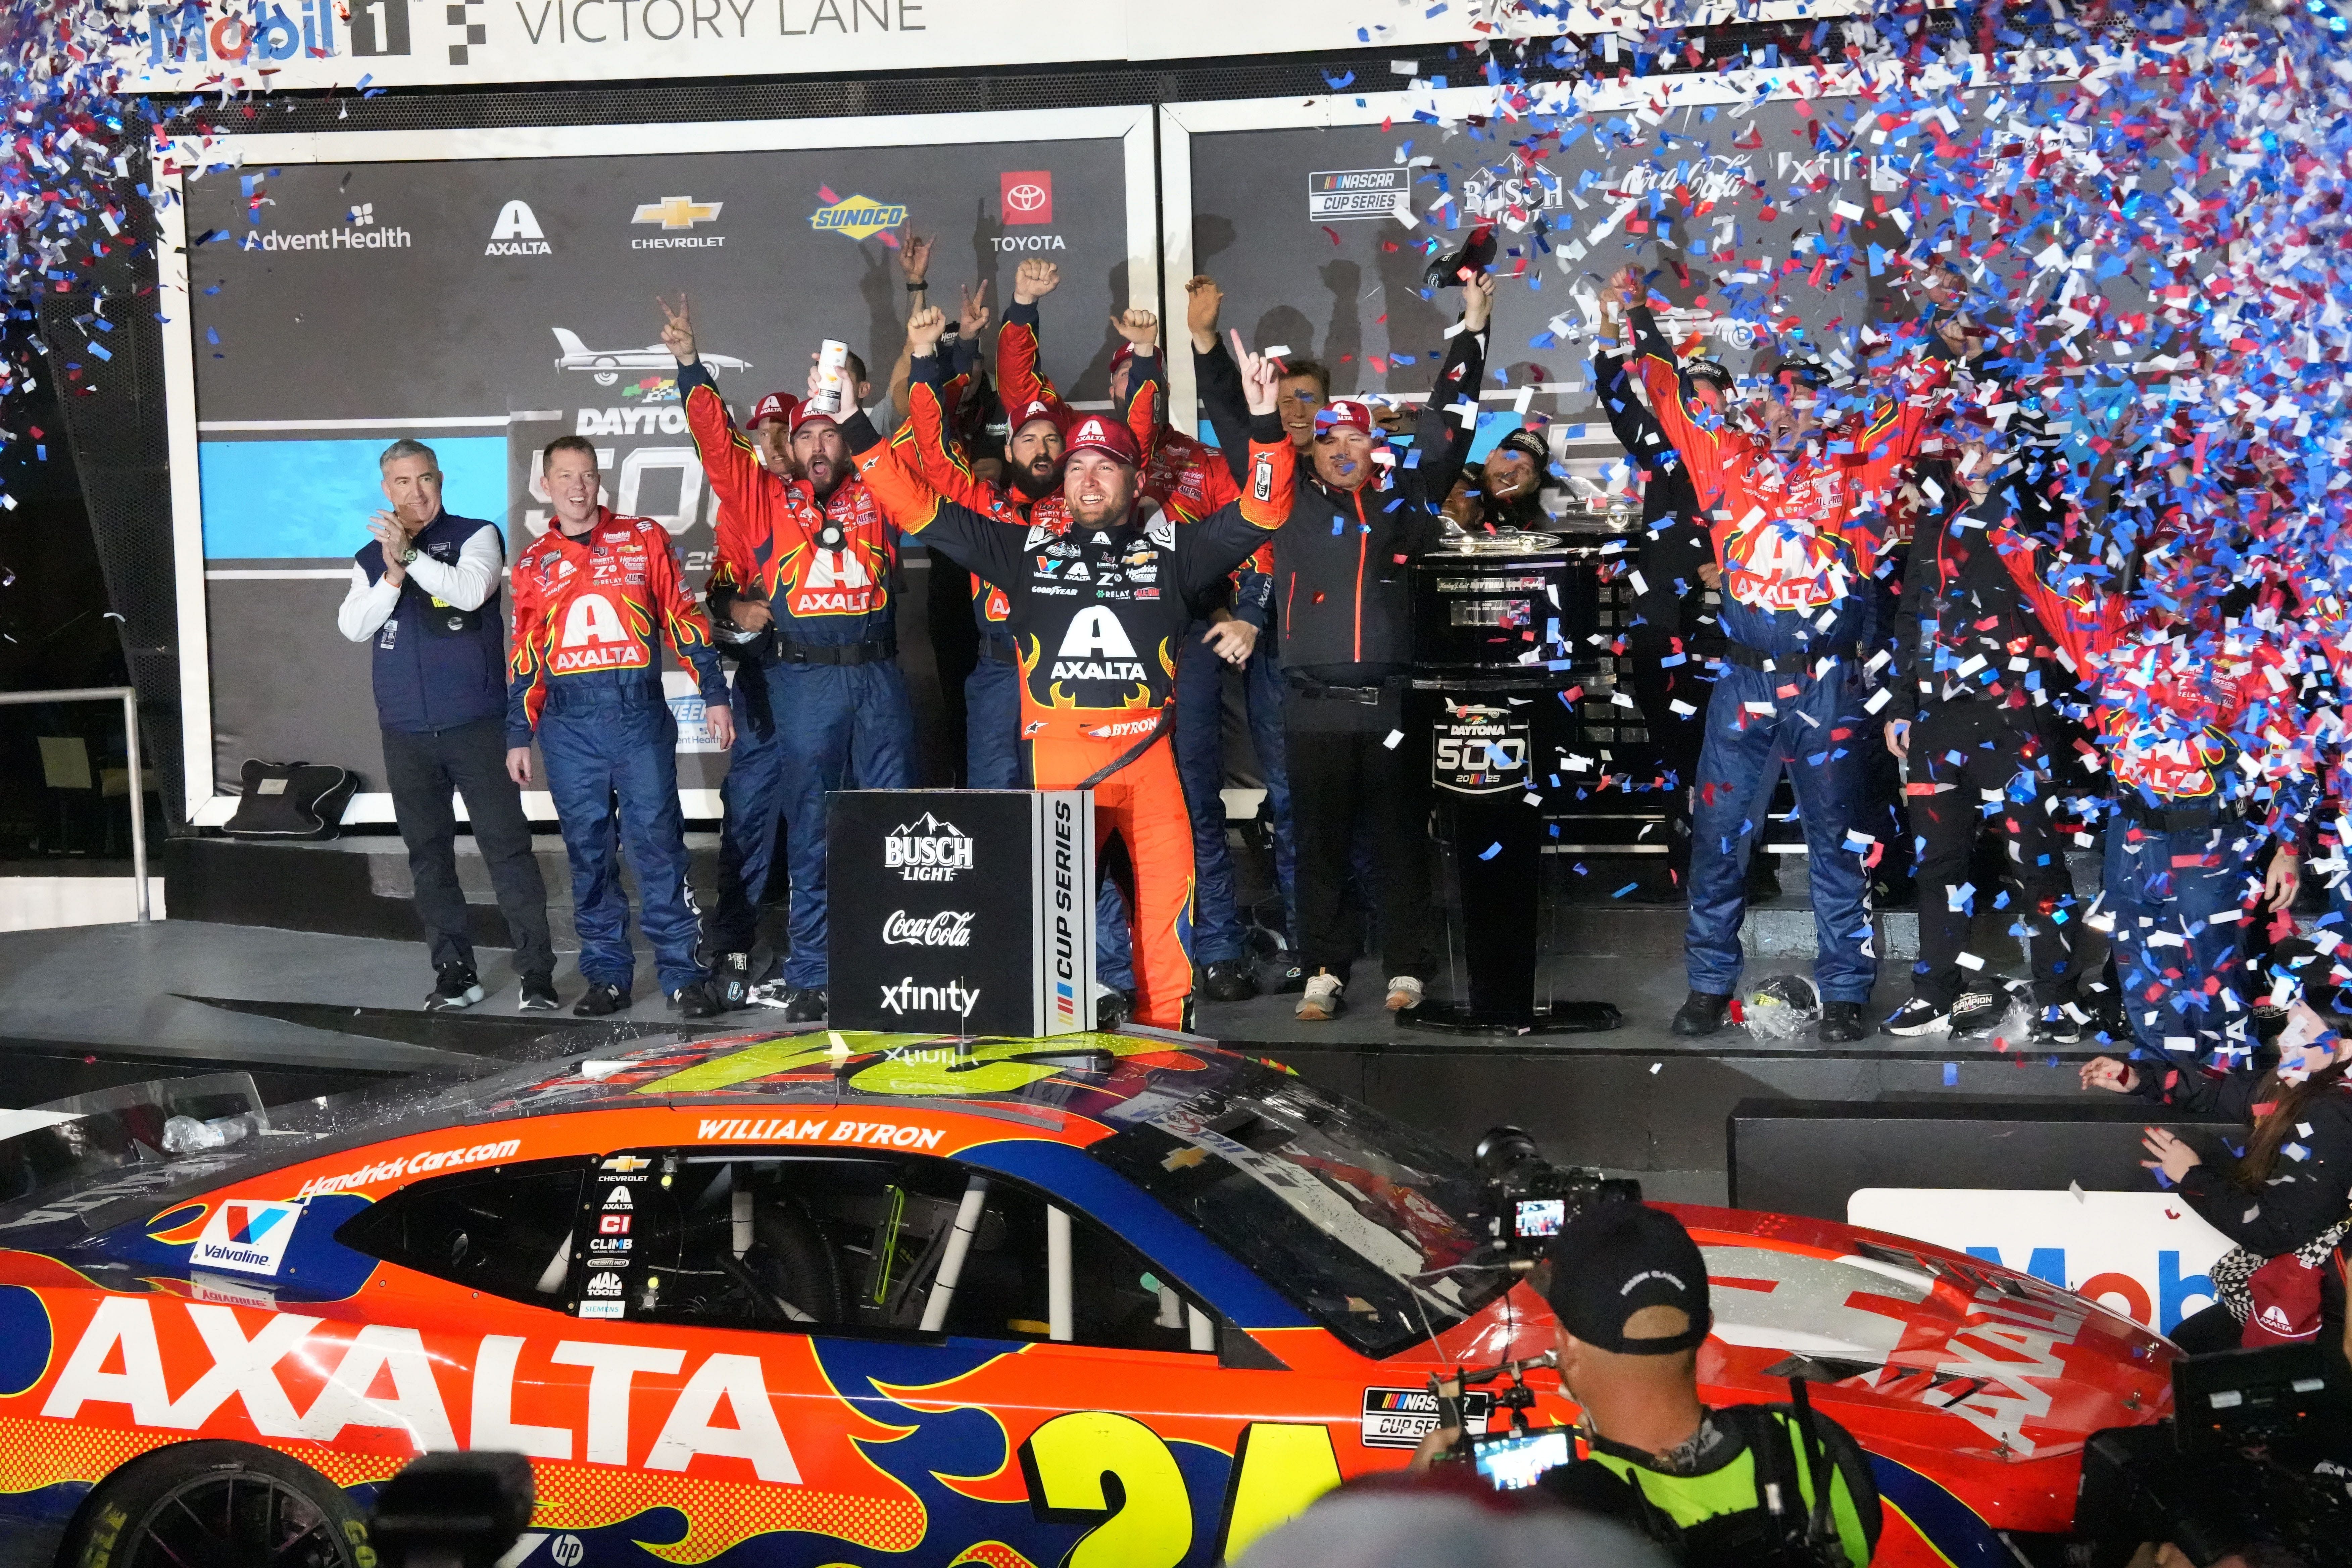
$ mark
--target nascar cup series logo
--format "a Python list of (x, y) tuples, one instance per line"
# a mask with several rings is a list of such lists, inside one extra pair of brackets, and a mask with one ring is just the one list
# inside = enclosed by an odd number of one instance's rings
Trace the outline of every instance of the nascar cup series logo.
[(900, 826), (885, 837), (884, 868), (897, 871), (903, 880), (924, 882), (953, 881), (959, 873), (975, 868), (973, 840), (952, 825), (941, 822), (928, 812), (919, 823)]

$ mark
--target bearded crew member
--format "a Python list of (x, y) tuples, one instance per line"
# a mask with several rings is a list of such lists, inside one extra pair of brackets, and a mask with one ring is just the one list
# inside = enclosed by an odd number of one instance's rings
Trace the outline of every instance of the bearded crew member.
[(1864, 594), (1878, 561), (1874, 519), (1918, 447), (1941, 396), (1924, 388), (1879, 406), (1866, 422), (1840, 427), (1832, 450), (1819, 416), (1826, 378), (1811, 366), (1784, 369), (1753, 416), (1765, 434), (1733, 429), (1685, 395), (1676, 359), (1646, 305), (1640, 273), (1629, 268), (1606, 290), (1604, 310), (1629, 303), (1637, 364), (1654, 412), (1701, 495), (1717, 498), (1707, 518), (1716, 561), (1724, 573), (1725, 667), (1712, 698), (1698, 772), (1685, 949), (1690, 994), (1672, 1023), (1677, 1035), (1708, 1036), (1721, 1027), (1741, 970), (1747, 872), (1780, 773), (1789, 771), (1804, 829), (1817, 935), (1815, 979), (1822, 1003), (1820, 1040), (1850, 1044), (1870, 1032), (1863, 1013), (1876, 976), (1862, 848), (1854, 836), (1865, 793), (1860, 749), (1872, 742), (1859, 644), (1869, 612)]
[[(1167, 742), (1178, 641), (1201, 601), (1289, 514), (1292, 487), (1291, 449), (1274, 417), (1273, 369), (1255, 354), (1244, 360), (1253, 416), (1250, 480), (1240, 499), (1198, 522), (1180, 527), (1160, 514), (1147, 523), (1139, 513), (1136, 441), (1124, 425), (1101, 416), (1078, 418), (1069, 428), (1062, 492), (1071, 523), (1065, 534), (1036, 525), (1024, 532), (944, 498), (858, 416), (845, 430), (860, 471), (893, 523), (1007, 591), (1024, 678), (1023, 735), (1036, 788), (1093, 790), (1098, 838), (1118, 833), (1134, 870), (1133, 917), (1139, 1020), (1162, 1028), (1189, 1023), (1192, 961), (1186, 949), (1192, 881), (1192, 847), (1182, 794)], [(926, 311), (908, 323), (915, 358), (933, 353), (943, 319)]]
[(536, 733), (570, 863), (582, 976), (590, 984), (573, 1011), (583, 1016), (606, 1016), (630, 1006), (635, 958), (628, 939), (626, 900), (618, 878), (614, 805), (638, 888), (641, 923), (656, 949), (658, 977), (673, 1008), (692, 1018), (723, 1010), (696, 957), (696, 918), (686, 887), (688, 860), (677, 784), (677, 726), (661, 685), (658, 637), (693, 668), (706, 705), (708, 732), (723, 751), (734, 741), (727, 689), (708, 622), (682, 586), (667, 531), (652, 518), (616, 516), (599, 503), (601, 483), (595, 449), (581, 436), (563, 436), (550, 443), (542, 456), (543, 483), (556, 514), (547, 531), (515, 562), (506, 765), (516, 785), (532, 782), (531, 742)]
[[(787, 1021), (814, 1021), (825, 1016), (827, 972), (826, 797), (853, 781), (859, 789), (899, 789), (912, 784), (912, 713), (898, 659), (890, 585), (896, 564), (896, 537), (847, 462), (839, 416), (818, 412), (805, 400), (790, 412), (791, 453), (803, 476), (787, 479), (769, 471), (731, 424), (715, 384), (698, 359), (688, 304), (683, 296), (675, 310), (666, 305), (663, 338), (679, 365), (677, 384), (696, 447), (723, 510), (709, 595), (711, 611), (744, 631), (775, 630), (760, 667), (782, 763), (777, 771), (792, 880), (791, 951), (783, 968)], [(730, 871), (725, 867), (710, 938), (725, 963), (746, 979), (759, 891), (767, 878), (772, 806), (752, 801)], [(853, 359), (843, 400), (866, 394), (862, 365)]]

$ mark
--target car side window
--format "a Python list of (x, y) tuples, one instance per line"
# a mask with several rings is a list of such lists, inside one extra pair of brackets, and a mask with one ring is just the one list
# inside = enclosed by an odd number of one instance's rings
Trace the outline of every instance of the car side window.
[(1052, 1340), (1117, 1348), (1181, 1351), (1213, 1349), (1213, 1321), (1204, 1310), (1119, 1237), (1029, 1189), (942, 1159), (893, 1155), (718, 1155), (675, 1150), (625, 1152), (604, 1161), (582, 1199), (576, 1234), (575, 1309), (581, 1315), (798, 1331), (946, 1334), (998, 1339)]
[(481, 1291), (531, 1304), (562, 1308), (572, 1252), (572, 1234), (587, 1161), (566, 1159), (522, 1163), (424, 1180), (386, 1196), (347, 1221), (336, 1233), (338, 1242), (367, 1255)]

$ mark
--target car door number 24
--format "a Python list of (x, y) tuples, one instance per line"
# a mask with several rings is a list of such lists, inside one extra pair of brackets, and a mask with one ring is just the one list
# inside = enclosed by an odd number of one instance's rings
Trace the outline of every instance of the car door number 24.
[[(1181, 1473), (1166, 1439), (1133, 1417), (1105, 1412), (1077, 1412), (1053, 1417), (1035, 1429), (1019, 1454), (1032, 1503), (1043, 1516), (1077, 1521), (1110, 1514), (1079, 1542), (1066, 1561), (1069, 1568), (1175, 1568), (1192, 1550), (1194, 1510)], [(1330, 1430), (1322, 1425), (1252, 1423), (1236, 1449), (1221, 1539), (1210, 1560), (1223, 1562), (1340, 1483)], [(1116, 1474), (1125, 1499), (1114, 1513), (1103, 1482), (1106, 1473)]]

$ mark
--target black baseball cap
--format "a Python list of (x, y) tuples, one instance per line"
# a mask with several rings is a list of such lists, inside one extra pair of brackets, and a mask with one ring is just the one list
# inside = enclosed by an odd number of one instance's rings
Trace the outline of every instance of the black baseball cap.
[(1510, 450), (1529, 458), (1535, 464), (1539, 475), (1548, 468), (1549, 460), (1549, 447), (1544, 434), (1522, 426), (1509, 431), (1497, 442), (1496, 450)]
[(1709, 383), (1727, 395), (1736, 388), (1736, 380), (1727, 365), (1713, 359), (1699, 358), (1684, 362), (1683, 370), (1695, 381)]
[[(1712, 1322), (1706, 1263), (1681, 1222), (1664, 1211), (1637, 1202), (1602, 1201), (1585, 1208), (1568, 1222), (1551, 1246), (1549, 1303), (1562, 1327), (1577, 1340), (1604, 1351), (1635, 1355), (1664, 1355), (1695, 1348), (1706, 1338)], [(1685, 1333), (1666, 1338), (1625, 1336), (1625, 1325), (1637, 1312), (1657, 1305), (1683, 1310), (1692, 1324)]]

